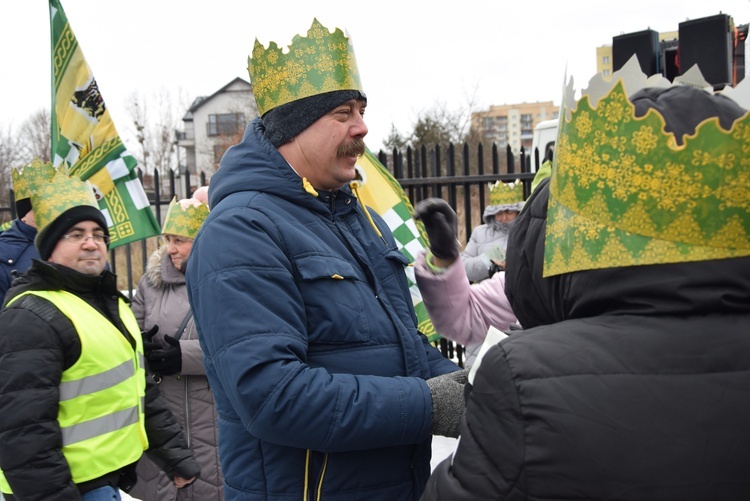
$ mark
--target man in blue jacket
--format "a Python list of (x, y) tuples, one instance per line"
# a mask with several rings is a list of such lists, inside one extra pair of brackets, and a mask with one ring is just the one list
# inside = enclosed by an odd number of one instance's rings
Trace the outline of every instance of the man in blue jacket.
[(381, 217), (360, 204), (347, 185), (354, 177), (357, 158), (363, 151), (367, 128), (362, 117), (366, 104), (350, 42), (338, 28), (332, 34), (315, 19), (307, 37), (296, 36), (287, 54), (271, 43), (267, 50), (256, 40), (249, 68), (260, 116), (248, 125), (241, 143), (228, 150), (211, 182), (209, 200), (212, 211), (195, 240), (186, 275), (190, 299), (201, 338), (207, 374), (216, 399), (219, 416), (219, 445), (227, 500), (418, 500), (430, 471), (431, 433), (455, 436), (463, 406), (465, 373), (439, 353), (418, 330), (403, 268), (409, 264)]
[(51, 177), (55, 170), (50, 163), (43, 164), (38, 158), (31, 163), (21, 169), (12, 168), (12, 178), (17, 218), (12, 221), (12, 225), (0, 234), (0, 303), (10, 286), (13, 279), (12, 271), (24, 272), (30, 268), (33, 259), (39, 259), (39, 254), (34, 245), (34, 240), (37, 233), (36, 223), (30, 200), (31, 195), (40, 181)]

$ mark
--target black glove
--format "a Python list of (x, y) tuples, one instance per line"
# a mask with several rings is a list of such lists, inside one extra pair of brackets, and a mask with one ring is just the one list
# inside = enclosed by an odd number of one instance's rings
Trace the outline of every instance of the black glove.
[(459, 434), (461, 419), (465, 406), (464, 387), (468, 379), (468, 368), (432, 378), (426, 381), (432, 395), (432, 417), (431, 434), (457, 438)]
[(153, 337), (157, 334), (159, 329), (158, 325), (154, 325), (152, 328), (147, 331), (143, 331), (141, 334), (143, 340), (143, 344), (144, 354), (147, 360), (150, 352), (156, 349), (161, 349), (162, 347), (160, 343), (153, 341)]
[(179, 373), (181, 369), (182, 361), (180, 341), (166, 334), (163, 339), (171, 346), (164, 348), (157, 344), (158, 348), (152, 349), (146, 353), (146, 357), (150, 370), (154, 373), (163, 376), (167, 376)]
[(434, 256), (441, 259), (454, 260), (459, 257), (459, 245), (457, 239), (457, 217), (455, 212), (445, 200), (438, 198), (428, 198), (416, 203), (414, 219), (423, 221), (430, 243), (430, 250)]
[(497, 264), (496, 262), (492, 261), (489, 268), (489, 276), (491, 277), (495, 274), (501, 271), (505, 271), (504, 263), (504, 261), (502, 265)]

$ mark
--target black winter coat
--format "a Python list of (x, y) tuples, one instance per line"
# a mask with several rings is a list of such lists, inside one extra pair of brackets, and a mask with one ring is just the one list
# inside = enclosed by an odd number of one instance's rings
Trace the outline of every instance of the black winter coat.
[(750, 499), (750, 258), (593, 270), (541, 279), (548, 193), (546, 185), (536, 191), (510, 234), (506, 293), (525, 331), (515, 333), (488, 351), (476, 373), (456, 455), (437, 466), (424, 494), (423, 500), (555, 499), (662, 500)]
[[(26, 500), (65, 501), (80, 499), (82, 493), (111, 482), (127, 492), (135, 481), (135, 464), (122, 471), (78, 485), (73, 483), (67, 463), (61, 451), (61, 434), (57, 419), (59, 396), (58, 386), (63, 372), (77, 361), (81, 352), (80, 340), (70, 320), (49, 302), (37, 296), (26, 296), (5, 307), (6, 303), (20, 293), (31, 290), (66, 290), (77, 295), (113, 322), (133, 346), (135, 342), (119, 320), (118, 300), (121, 296), (116, 287), (116, 276), (107, 271), (98, 276), (85, 275), (63, 266), (34, 260), (30, 270), (15, 280), (5, 299), (4, 307), (0, 313), (0, 426), (0, 466), (14, 489), (15, 498)], [(188, 478), (200, 472), (186, 444), (181, 429), (174, 419), (154, 382), (147, 377), (145, 402), (146, 430), (150, 444), (149, 457), (167, 472)]]

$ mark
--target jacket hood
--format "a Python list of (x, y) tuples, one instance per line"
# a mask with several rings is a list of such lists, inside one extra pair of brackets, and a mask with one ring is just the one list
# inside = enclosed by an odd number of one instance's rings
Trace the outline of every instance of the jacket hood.
[(166, 246), (162, 246), (153, 253), (149, 258), (145, 273), (146, 278), (149, 284), (154, 288), (159, 290), (164, 289), (172, 285), (176, 285), (185, 284), (185, 275), (173, 265)]
[(248, 124), (240, 143), (229, 148), (220, 161), (220, 167), (211, 180), (211, 187), (209, 191), (209, 206), (214, 210), (222, 200), (235, 193), (253, 191), (272, 194), (317, 211), (322, 210), (325, 206), (304, 190), (302, 180), (278, 151), (265, 136), (263, 122), (259, 117)]
[(490, 205), (485, 207), (482, 218), (485, 224), (491, 224), (494, 220), (494, 216), (499, 213), (505, 211), (511, 211), (520, 212), (524, 206), (525, 202), (516, 202), (516, 203), (497, 205)]
[(549, 180), (544, 180), (532, 195), (510, 231), (506, 257), (506, 282), (505, 291), (515, 314), (525, 329), (575, 318), (583, 318), (601, 315), (658, 315), (726, 313), (750, 311), (750, 257), (645, 266), (633, 266), (581, 271), (543, 278), (544, 245), (549, 187)]

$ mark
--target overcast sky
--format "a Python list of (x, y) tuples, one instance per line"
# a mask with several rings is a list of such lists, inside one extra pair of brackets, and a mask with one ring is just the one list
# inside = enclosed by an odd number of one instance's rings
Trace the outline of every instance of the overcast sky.
[[(566, 68), (580, 89), (596, 71), (595, 48), (612, 42), (613, 36), (651, 28), (660, 32), (677, 30), (679, 22), (725, 13), (732, 15), (736, 24), (750, 23), (750, 0), (629, 0), (621, 3), (604, 0), (464, 0), (287, 0), (122, 0), (60, 0), (120, 132), (125, 136), (129, 118), (124, 103), (136, 91), (148, 96), (164, 89), (191, 102), (197, 96), (210, 95), (237, 76), (247, 79), (247, 58), (256, 37), (265, 45), (272, 40), (286, 47), (296, 33), (305, 34), (315, 16), (326, 26), (346, 29), (352, 37), (368, 102), (366, 119), (370, 132), (365, 142), (376, 152), (394, 124), (402, 132), (410, 131), (418, 113), (439, 103), (449, 110), (465, 109), (472, 102), (475, 109), (485, 109), (491, 105), (552, 100), (558, 106)], [(0, 60), (3, 69), (0, 97), (0, 127), (16, 127), (35, 110), (50, 106), (50, 47), (48, 3), (44, 0), (0, 0)]]

